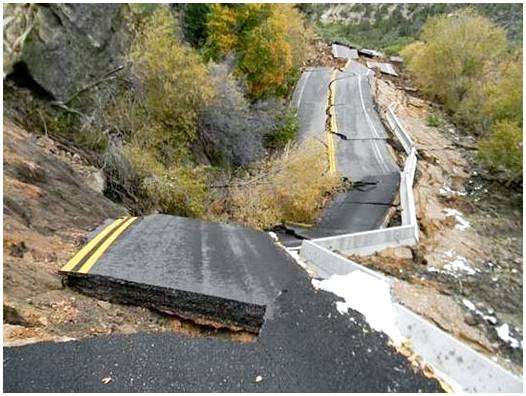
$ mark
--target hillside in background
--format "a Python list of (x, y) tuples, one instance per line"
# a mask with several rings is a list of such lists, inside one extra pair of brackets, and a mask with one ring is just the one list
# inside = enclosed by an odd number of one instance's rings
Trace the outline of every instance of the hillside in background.
[(318, 25), (320, 32), (325, 39), (346, 42), (361, 46), (368, 46), (395, 52), (416, 37), (428, 17), (439, 14), (450, 13), (467, 6), (473, 7), (489, 19), (505, 29), (511, 41), (522, 42), (522, 4), (373, 4), (350, 3), (346, 4), (303, 4), (298, 6), (308, 16), (310, 20)]

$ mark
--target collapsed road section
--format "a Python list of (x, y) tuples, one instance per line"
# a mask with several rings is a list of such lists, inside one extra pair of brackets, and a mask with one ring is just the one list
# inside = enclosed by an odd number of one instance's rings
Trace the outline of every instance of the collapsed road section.
[[(319, 108), (322, 101), (318, 96), (312, 96), (310, 100), (316, 98), (318, 105), (315, 110), (307, 100), (297, 100), (292, 103), (298, 107), (300, 141), (303, 136), (315, 136), (326, 141), (328, 148), (329, 170), (335, 171), (351, 183), (351, 189), (336, 195), (324, 210), (319, 221), (310, 230), (299, 227), (289, 227), (298, 238), (311, 239), (377, 229), (383, 225), (397, 195), (400, 183), (400, 172), (387, 143), (388, 135), (374, 104), (370, 81), (372, 71), (356, 61), (350, 59), (344, 69), (325, 72), (331, 77), (315, 80), (311, 78), (312, 71), (305, 71), (294, 93), (294, 98), (300, 98), (305, 91), (315, 91), (320, 94), (319, 84), (327, 81), (327, 108), (323, 114)], [(299, 246), (302, 240), (281, 236), (282, 242), (289, 247)], [(323, 128), (318, 120), (315, 130), (317, 134), (313, 134), (312, 119), (319, 118), (322, 113), (328, 128)], [(336, 46), (336, 55), (345, 56), (339, 53), (341, 46)], [(312, 114), (317, 109), (318, 115)]]
[(188, 218), (157, 214), (139, 218), (118, 219), (96, 230), (90, 240), (61, 270), (67, 285), (88, 295), (118, 303), (141, 305), (201, 323), (258, 332), (262, 324), (268, 307), (295, 273), (295, 268), (287, 254), (274, 244), (269, 235), (243, 227), (219, 223), (210, 223)]

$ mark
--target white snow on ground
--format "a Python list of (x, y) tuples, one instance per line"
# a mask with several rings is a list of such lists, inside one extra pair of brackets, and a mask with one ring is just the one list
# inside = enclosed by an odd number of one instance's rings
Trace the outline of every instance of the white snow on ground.
[(468, 309), (481, 317), (485, 320), (493, 325), (497, 325), (497, 318), (494, 316), (484, 314), (483, 312), (476, 308), (475, 304), (474, 304), (470, 301), (466, 299), (463, 299), (463, 303)]
[(461, 212), (455, 209), (449, 208), (442, 209), (446, 215), (446, 217), (454, 216), (457, 223), (454, 227), (461, 230), (464, 230), (470, 227), (470, 222), (465, 219), (464, 218)]
[(515, 338), (510, 335), (509, 328), (509, 324), (505, 323), (500, 326), (496, 328), (497, 333), (499, 337), (500, 338), (505, 342), (509, 344), (512, 348), (517, 348), (522, 347), (522, 342), (520, 342)]
[(428, 266), (426, 271), (431, 272), (444, 273), (453, 277), (457, 278), (465, 274), (470, 275), (474, 275), (479, 271), (475, 268), (473, 268), (465, 257), (456, 254), (451, 250), (444, 253), (443, 256), (450, 261), (441, 268), (438, 268), (434, 266)]
[(474, 275), (477, 271), (469, 265), (468, 261), (465, 257), (461, 256), (457, 256), (454, 260), (444, 265), (443, 269), (452, 276), (457, 277), (463, 273), (470, 275)]
[(268, 233), (271, 238), (275, 241), (277, 241), (275, 242), (279, 241), (279, 239), (276, 233), (272, 231), (269, 231)]
[(463, 196), (468, 195), (464, 192), (452, 190), (449, 186), (445, 185), (445, 186), (439, 189), (439, 193), (444, 196), (453, 195)]
[(475, 305), (470, 301), (466, 299), (463, 299), (463, 304), (470, 310), (475, 311), (476, 309)]
[(392, 303), (390, 289), (390, 284), (386, 281), (380, 279), (361, 271), (354, 271), (345, 275), (332, 275), (330, 278), (320, 281), (313, 278), (312, 283), (315, 288), (325, 290), (343, 298), (345, 302), (337, 302), (337, 308), (340, 313), (347, 313), (350, 308), (363, 314), (368, 323), (374, 330), (383, 332), (388, 335), (395, 345), (400, 345), (403, 340), (403, 338), (399, 330), (396, 326), (395, 318), (396, 314)]

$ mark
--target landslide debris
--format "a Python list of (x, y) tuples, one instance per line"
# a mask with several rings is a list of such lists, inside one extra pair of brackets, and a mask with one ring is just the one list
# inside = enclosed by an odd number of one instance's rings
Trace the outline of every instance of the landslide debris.
[[(444, 329), (473, 344), (476, 348), (492, 355), (496, 354), (503, 364), (516, 371), (522, 371), (522, 348), (520, 344), (523, 332), (522, 275), (522, 194), (508, 189), (486, 177), (484, 170), (476, 166), (473, 138), (456, 129), (433, 104), (404, 92), (395, 81), (378, 80), (377, 101), (383, 111), (392, 103), (397, 103), (396, 113), (417, 146), (419, 157), (414, 189), (417, 217), (420, 228), (420, 240), (417, 246), (388, 249), (368, 257), (352, 257), (355, 261), (368, 265), (403, 280), (398, 289), (398, 297), (402, 303), (419, 312)], [(440, 122), (431, 127), (429, 121), (431, 115), (439, 116)], [(509, 330), (509, 335), (520, 343), (501, 337), (504, 328)]]
[(105, 197), (90, 180), (99, 170), (85, 164), (81, 157), (64, 150), (55, 142), (47, 137), (29, 133), (6, 119), (3, 124), (4, 132), (4, 219), (3, 250), (4, 266), (3, 281), (4, 345), (15, 345), (46, 340), (62, 341), (101, 334), (118, 333), (132, 333), (140, 331), (176, 331), (191, 335), (213, 335), (244, 342), (253, 340), (253, 335), (243, 332), (233, 333), (209, 327), (200, 327), (179, 319), (159, 314), (142, 307), (120, 305), (102, 301), (79, 294), (63, 285), (57, 272), (76, 252), (85, 241), (88, 234), (108, 218), (112, 218), (125, 214), (125, 210)]

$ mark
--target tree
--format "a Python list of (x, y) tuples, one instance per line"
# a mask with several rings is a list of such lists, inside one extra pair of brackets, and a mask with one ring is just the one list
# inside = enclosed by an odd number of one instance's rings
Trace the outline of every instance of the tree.
[(211, 11), (211, 7), (210, 4), (204, 3), (190, 3), (185, 5), (183, 17), (183, 30), (186, 40), (193, 46), (199, 48), (205, 43), (208, 37), (208, 30), (207, 25), (208, 17)]
[(523, 165), (522, 153), (523, 149), (522, 134), (522, 128), (517, 122), (508, 120), (497, 121), (494, 126), (491, 135), (479, 142), (479, 150), (478, 154), (480, 159), (491, 170), (495, 172), (500, 172), (508, 183), (519, 181), (522, 179)]
[(237, 59), (236, 72), (247, 80), (250, 97), (257, 99), (276, 94), (281, 95), (286, 93), (299, 67), (307, 56), (307, 49), (311, 31), (305, 27), (303, 19), (297, 10), (293, 6), (282, 4), (245, 4), (230, 6), (215, 4), (211, 8), (211, 13), (207, 24), (209, 33), (205, 53), (208, 58), (218, 61), (230, 53), (234, 53)]
[(420, 37), (421, 41), (408, 46), (401, 54), (407, 58), (407, 67), (424, 93), (444, 103), (449, 111), (454, 112), (459, 106), (474, 83), (485, 79), (486, 74), (505, 52), (507, 48), (506, 34), (503, 29), (491, 23), (488, 19), (477, 14), (472, 9), (465, 9), (450, 15), (441, 15), (429, 18), (422, 29)]

